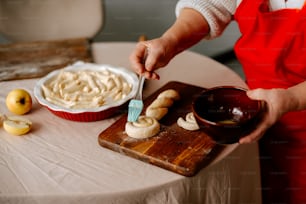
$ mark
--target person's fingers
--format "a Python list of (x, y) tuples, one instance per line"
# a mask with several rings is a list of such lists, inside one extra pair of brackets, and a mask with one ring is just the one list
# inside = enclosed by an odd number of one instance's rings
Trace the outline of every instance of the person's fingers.
[(157, 67), (158, 60), (159, 58), (158, 53), (154, 52), (152, 49), (148, 48), (147, 49), (147, 50), (145, 62), (145, 69), (150, 72), (154, 71)]
[(254, 131), (253, 131), (248, 135), (244, 137), (240, 138), (239, 143), (243, 144), (248, 143), (255, 142), (257, 141), (263, 136), (267, 129), (271, 127), (271, 125), (275, 122), (271, 121), (271, 119), (269, 113), (270, 112), (266, 112), (263, 117), (261, 122), (258, 125)]
[(150, 40), (148, 43), (147, 41), (147, 55), (145, 65), (147, 71), (153, 71), (165, 66), (166, 65), (167, 65), (170, 59), (170, 57), (166, 55), (166, 52), (164, 46), (156, 46), (156, 44), (151, 44)]
[[(240, 144), (244, 144), (258, 141), (263, 135), (267, 128), (267, 114), (263, 120), (253, 132), (248, 135), (244, 137), (240, 138), (239, 142)], [(263, 100), (263, 89), (255, 89), (253, 90), (248, 90), (247, 92), (247, 96), (253, 100)]]
[(145, 77), (149, 79), (158, 79), (160, 78), (158, 74), (153, 70), (155, 70), (159, 67), (157, 67), (158, 59), (158, 53), (152, 51), (156, 49), (151, 49), (151, 47), (150, 42), (146, 41), (147, 42), (143, 42), (146, 48), (143, 54), (144, 58), (143, 59), (144, 69)]
[(136, 45), (136, 49), (131, 54), (129, 58), (129, 59), (131, 66), (135, 71), (136, 72), (140, 74), (145, 72), (145, 68), (144, 61), (146, 53), (147, 47), (144, 43), (141, 42)]
[(244, 137), (240, 138), (239, 143), (242, 144), (250, 143), (258, 141), (264, 134), (268, 127), (265, 122), (261, 123), (252, 133)]
[(145, 71), (144, 65), (140, 64), (141, 63), (136, 63), (136, 62), (131, 60), (130, 63), (130, 64), (132, 68), (136, 73), (141, 74)]
[(251, 134), (244, 137), (240, 138), (239, 143), (241, 144), (245, 144), (255, 142), (259, 140), (264, 134), (264, 133), (266, 130), (266, 126), (258, 126)]
[(150, 72), (150, 79), (152, 79), (159, 80), (160, 78), (160, 76), (155, 72)]
[(160, 78), (160, 77), (157, 73), (153, 72), (146, 71), (142, 74), (146, 77), (144, 78), (150, 79), (154, 79), (159, 80)]
[(151, 43), (150, 41), (142, 41), (137, 44), (135, 49), (133, 53), (131, 54), (129, 59), (130, 61), (131, 66), (136, 73), (143, 75), (148, 79), (158, 79), (161, 77), (154, 71), (158, 68), (158, 60), (160, 60), (161, 59), (160, 54), (160, 50), (155, 48), (152, 47), (154, 47)]
[(260, 88), (252, 90), (248, 90), (247, 92), (247, 96), (252, 99), (255, 100), (263, 100), (265, 96), (265, 90)]

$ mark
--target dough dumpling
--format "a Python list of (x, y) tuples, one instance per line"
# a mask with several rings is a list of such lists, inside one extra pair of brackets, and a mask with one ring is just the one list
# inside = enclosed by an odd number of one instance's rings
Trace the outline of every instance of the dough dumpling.
[(127, 122), (125, 126), (125, 130), (128, 136), (139, 139), (142, 139), (151, 137), (159, 133), (160, 129), (160, 125), (158, 121), (154, 118), (142, 115), (138, 118), (138, 120), (134, 122)]

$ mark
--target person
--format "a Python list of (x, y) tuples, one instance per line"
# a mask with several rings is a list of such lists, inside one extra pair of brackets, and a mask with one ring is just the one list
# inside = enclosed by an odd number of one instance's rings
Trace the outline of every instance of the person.
[(250, 88), (247, 92), (248, 97), (255, 100), (264, 100), (267, 104), (267, 111), (263, 120), (253, 132), (240, 139), (239, 143), (243, 144), (259, 141), (262, 182), (263, 203), (306, 203), (306, 80), (306, 4), (304, 0), (198, 0), (179, 0), (176, 6), (177, 20), (160, 37), (142, 42), (138, 42), (129, 59), (131, 66), (137, 73), (142, 74), (148, 79), (159, 79), (158, 69), (166, 66), (173, 57), (204, 39), (213, 39), (221, 35), (226, 26), (233, 20), (237, 22), (242, 36), (236, 42), (234, 48), (235, 53), (243, 68), (245, 74), (246, 82)]

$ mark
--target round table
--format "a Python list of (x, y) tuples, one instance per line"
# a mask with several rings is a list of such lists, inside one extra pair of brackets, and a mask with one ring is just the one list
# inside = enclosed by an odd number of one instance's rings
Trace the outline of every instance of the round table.
[[(33, 110), (25, 116), (34, 123), (33, 130), (28, 134), (21, 137), (9, 135), (0, 127), (0, 203), (62, 203), (125, 203), (202, 203), (261, 203), (260, 174), (257, 144), (241, 145), (235, 144), (227, 146), (215, 160), (193, 177), (186, 177), (129, 157), (102, 147), (98, 143), (98, 135), (117, 120), (119, 116), (95, 122), (75, 122), (59, 118), (38, 104), (33, 96)], [(144, 93), (145, 97), (151, 94), (169, 81), (178, 81), (207, 88), (220, 85), (234, 85), (246, 87), (244, 81), (235, 73), (223, 65), (207, 57), (189, 51), (185, 51), (177, 56), (164, 68), (159, 70), (160, 80), (148, 81)], [(129, 67), (128, 57), (136, 44), (132, 42), (92, 43), (93, 58), (96, 63), (109, 64), (114, 66)], [(12, 88), (23, 88), (27, 90), (33, 95), (33, 88), (38, 79), (21, 80), (0, 82), (0, 113), (10, 115), (5, 105), (5, 97)]]

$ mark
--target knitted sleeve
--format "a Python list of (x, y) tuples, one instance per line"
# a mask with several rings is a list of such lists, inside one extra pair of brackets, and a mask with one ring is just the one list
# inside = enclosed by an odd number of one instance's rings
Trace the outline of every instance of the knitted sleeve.
[(210, 27), (210, 32), (208, 36), (206, 36), (206, 39), (211, 39), (217, 37), (222, 34), (222, 33), (228, 24), (229, 24), (236, 9), (236, 4), (237, 4), (236, 0), (179, 0), (176, 6), (176, 16), (178, 16), (182, 8), (191, 8), (196, 10), (202, 14), (207, 21)]

